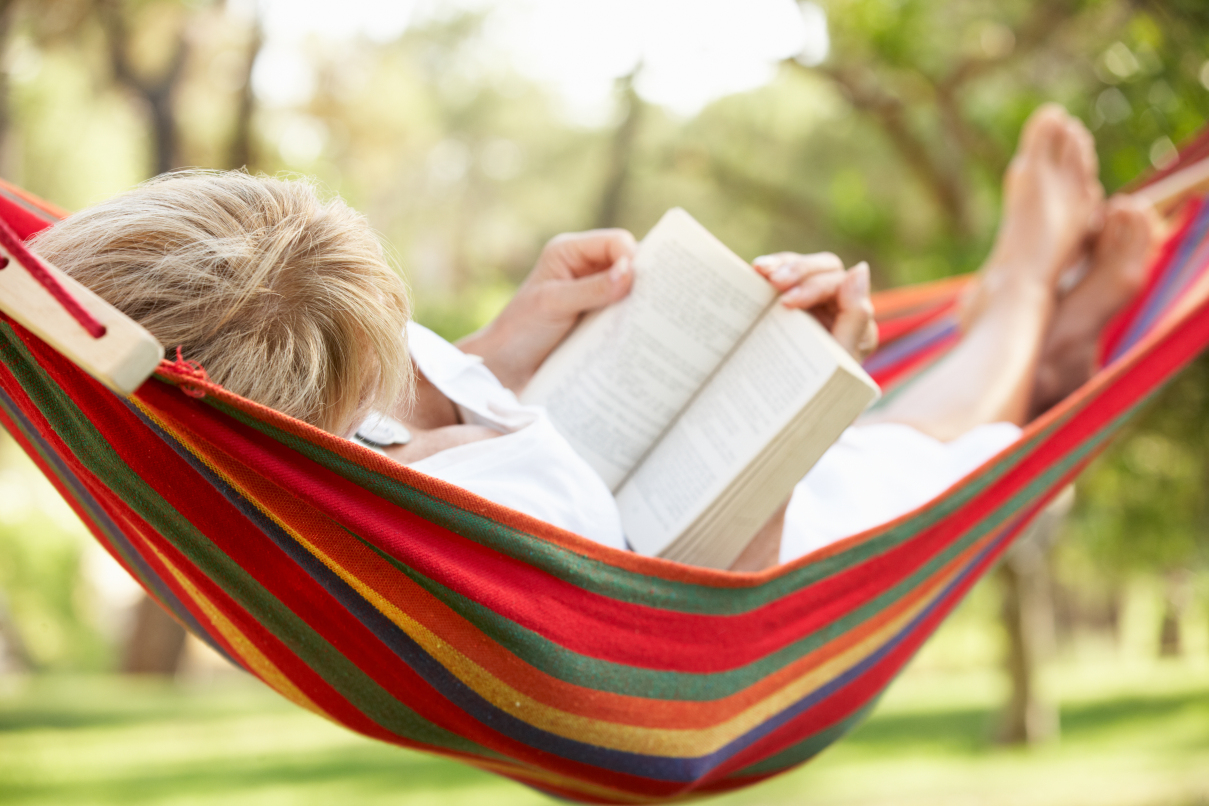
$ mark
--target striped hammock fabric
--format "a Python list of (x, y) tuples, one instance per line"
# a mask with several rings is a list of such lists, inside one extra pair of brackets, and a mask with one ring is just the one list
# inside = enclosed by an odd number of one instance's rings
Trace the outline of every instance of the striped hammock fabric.
[[(367, 736), (453, 758), (565, 798), (589, 802), (647, 803), (731, 790), (776, 775), (810, 759), (857, 724), (915, 652), (1041, 507), (1091, 460), (1130, 416), (1209, 343), (1209, 206), (1192, 201), (1158, 260), (1149, 287), (1114, 327), (1105, 347), (1110, 363), (1081, 390), (1026, 428), (1020, 440), (932, 503), (889, 524), (758, 575), (712, 571), (615, 551), (497, 505), (222, 390), (180, 363), (167, 363), (129, 400), (107, 390), (0, 314), (0, 420), (118, 561), (191, 632), (288, 699)], [(956, 338), (953, 310), (964, 281), (959, 279), (894, 291), (876, 299), (884, 346), (868, 363), (878, 382), (893, 386), (942, 354)], [(0, 214), (23, 238), (54, 221), (57, 211), (7, 186), (0, 193)]]

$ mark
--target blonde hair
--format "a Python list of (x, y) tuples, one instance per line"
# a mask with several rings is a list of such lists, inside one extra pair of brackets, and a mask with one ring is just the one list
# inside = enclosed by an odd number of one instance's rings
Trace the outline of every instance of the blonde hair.
[(31, 244), (37, 252), (147, 328), (172, 354), (179, 345), (185, 358), (202, 364), (212, 380), (242, 396), (341, 436), (354, 425), (353, 418), (371, 408), (390, 410), (414, 385), (403, 331), (411, 312), (405, 286), (386, 261), (381, 244), (364, 219), (339, 199), (322, 200), (312, 183), (229, 172), (188, 171), (163, 175), (128, 192), (73, 215), (38, 236)]

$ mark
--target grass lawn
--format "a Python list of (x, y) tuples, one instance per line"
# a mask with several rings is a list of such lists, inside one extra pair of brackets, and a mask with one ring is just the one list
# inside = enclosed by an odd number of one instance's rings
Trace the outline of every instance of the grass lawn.
[[(554, 803), (524, 787), (451, 763), (366, 740), (291, 706), (251, 680), (228, 678), (202, 686), (156, 684), (113, 677), (0, 679), (0, 804), (224, 804), (485, 804), (496, 805)], [(1068, 666), (1054, 671), (1049, 688), (1060, 692), (1063, 736), (1058, 742), (1027, 750), (996, 748), (988, 740), (1002, 691), (993, 673), (949, 674), (909, 672), (889, 693), (872, 718), (853, 735), (801, 769), (756, 788), (711, 801), (717, 804), (968, 804), (1209, 806), (1209, 665), (1186, 661), (1091, 667)]]

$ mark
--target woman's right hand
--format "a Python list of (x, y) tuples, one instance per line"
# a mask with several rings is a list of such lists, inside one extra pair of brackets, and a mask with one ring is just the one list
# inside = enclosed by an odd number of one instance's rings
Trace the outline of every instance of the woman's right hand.
[(878, 336), (870, 294), (869, 266), (864, 261), (846, 270), (840, 258), (832, 253), (801, 254), (785, 252), (760, 257), (753, 261), (753, 267), (781, 293), (781, 303), (787, 307), (802, 309), (815, 316), (840, 344), (859, 361), (865, 359), (878, 345)]

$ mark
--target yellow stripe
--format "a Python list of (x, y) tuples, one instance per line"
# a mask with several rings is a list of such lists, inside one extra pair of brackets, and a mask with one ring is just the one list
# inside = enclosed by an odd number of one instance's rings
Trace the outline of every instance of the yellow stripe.
[(330, 720), (336, 721), (301, 691), (268, 657), (264, 655), (246, 635), (232, 622), (154, 546), (149, 546), (152, 550), (194, 602), (201, 608), (214, 627), (230, 645), (244, 665), (280, 694), (296, 704)]

